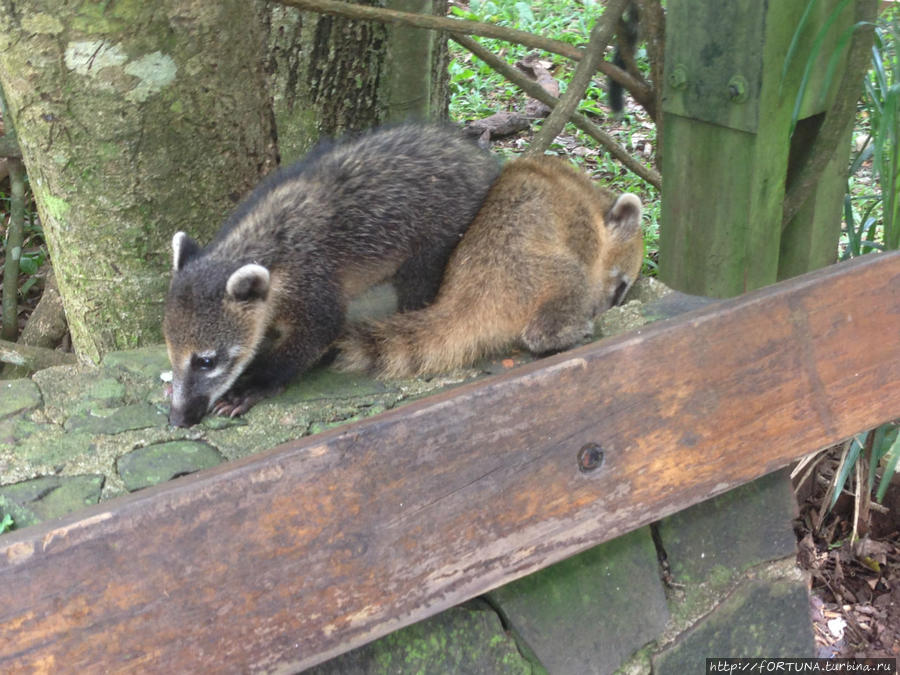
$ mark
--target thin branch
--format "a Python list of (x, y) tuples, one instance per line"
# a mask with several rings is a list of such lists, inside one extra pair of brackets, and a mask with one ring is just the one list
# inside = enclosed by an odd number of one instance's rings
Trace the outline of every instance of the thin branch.
[[(565, 42), (542, 37), (526, 31), (516, 30), (481, 22), (426, 15), (329, 0), (275, 0), (281, 4), (300, 9), (356, 19), (381, 21), (388, 23), (398, 23), (436, 30), (442, 30), (455, 35), (474, 35), (502, 40), (553, 53), (578, 61), (582, 59), (584, 53), (582, 49)], [(597, 69), (618, 82), (631, 93), (635, 100), (655, 119), (654, 104), (655, 96), (654, 89), (641, 79), (605, 60), (598, 64)]]
[[(281, 4), (306, 10), (358, 19), (400, 23), (431, 29), (448, 31), (452, 39), (489, 65), (497, 72), (531, 96), (550, 106), (556, 105), (558, 99), (550, 95), (541, 87), (516, 71), (504, 61), (496, 57), (467, 35), (476, 35), (503, 40), (554, 53), (579, 61), (584, 53), (581, 49), (560, 41), (551, 40), (526, 32), (468, 20), (458, 20), (327, 0), (276, 0)], [(659, 188), (662, 181), (658, 173), (637, 161), (612, 138), (580, 114), (574, 113), (570, 119), (578, 128), (594, 138), (627, 168), (648, 182)], [(652, 116), (654, 108), (654, 89), (607, 61), (600, 61), (597, 69), (620, 82)]]
[(13, 158), (21, 158), (21, 152), (15, 134), (8, 133), (0, 137), (0, 157)]
[(855, 21), (858, 25), (851, 41), (846, 67), (831, 108), (827, 111), (820, 130), (805, 162), (799, 169), (787, 189), (783, 206), (782, 229), (788, 226), (812, 194), (813, 188), (821, 177), (822, 173), (834, 154), (837, 143), (855, 119), (857, 103), (864, 76), (870, 65), (870, 53), (874, 32), (872, 23), (877, 16), (877, 0), (856, 0)]
[(463, 20), (387, 9), (330, 0), (275, 0), (280, 4), (305, 10), (363, 20), (372, 20), (390, 23), (402, 23), (422, 28), (445, 31), (455, 34), (470, 35), (499, 39), (554, 53), (576, 60), (581, 60), (583, 53), (582, 49), (565, 42), (542, 37), (528, 32), (470, 20)]
[(24, 241), (24, 213), (25, 169), (21, 159), (8, 158), (7, 163), (11, 185), (9, 227), (7, 233), (6, 254), (4, 265), (4, 277), (2, 289), (2, 322), (0, 322), (0, 337), (13, 341), (18, 333), (17, 309), (18, 305), (18, 280), (21, 254)]
[(568, 121), (585, 95), (587, 89), (599, 64), (603, 59), (604, 51), (629, 0), (610, 0), (602, 18), (593, 28), (584, 58), (579, 62), (564, 94), (542, 125), (540, 130), (527, 151), (526, 155), (540, 155), (544, 153)]
[[(483, 61), (501, 75), (524, 91), (527, 95), (553, 107), (558, 103), (559, 99), (547, 93), (544, 89), (478, 43), (474, 39), (460, 35), (454, 35), (450, 38)], [(657, 188), (661, 188), (661, 176), (657, 171), (645, 166), (635, 159), (610, 136), (577, 111), (570, 119), (577, 127), (598, 141), (611, 155), (617, 159), (628, 169)]]

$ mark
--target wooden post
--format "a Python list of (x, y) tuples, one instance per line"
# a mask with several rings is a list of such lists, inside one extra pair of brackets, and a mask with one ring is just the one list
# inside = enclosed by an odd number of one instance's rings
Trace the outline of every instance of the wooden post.
[[(666, 64), (663, 103), (663, 199), (660, 262), (660, 278), (673, 287), (686, 292), (724, 297), (735, 295), (835, 261), (846, 170), (849, 130), (835, 152), (835, 159), (807, 205), (782, 234), (781, 216), (789, 165), (802, 159), (834, 92), (825, 90), (829, 57), (836, 49), (839, 35), (853, 22), (852, 5), (848, 5), (828, 29), (817, 57), (809, 58), (818, 34), (840, 2), (832, 0), (817, 3), (798, 34), (806, 0), (785, 0), (775, 3), (741, 0), (725, 3), (714, 0), (673, 0), (668, 6)], [(806, 63), (813, 63), (796, 133), (789, 144), (791, 119)], [(830, 80), (832, 91), (842, 74), (839, 67)], [(795, 33), (798, 38), (796, 51), (788, 58)]]

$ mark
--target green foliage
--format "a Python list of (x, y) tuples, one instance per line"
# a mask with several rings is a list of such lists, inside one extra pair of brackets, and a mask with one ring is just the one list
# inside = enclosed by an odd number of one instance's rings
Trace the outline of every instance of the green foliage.
[[(487, 22), (528, 31), (573, 44), (586, 44), (597, 18), (602, 15), (603, 6), (595, 0), (573, 3), (566, 0), (546, 0), (528, 3), (518, 0), (471, 0), (467, 8), (451, 6), (451, 13), (456, 17)], [(576, 139), (575, 148), (554, 144), (549, 151), (567, 157), (604, 185), (617, 192), (631, 192), (640, 196), (645, 208), (645, 261), (643, 273), (655, 276), (658, 256), (660, 197), (658, 190), (623, 168), (590, 137), (570, 127), (567, 131)], [(497, 112), (519, 109), (524, 106), (525, 95), (482, 62), (451, 42), (450, 86), (451, 90), (450, 117), (459, 121), (486, 117)], [(591, 83), (579, 107), (580, 113), (598, 118), (597, 122), (628, 149), (647, 141), (655, 147), (656, 131), (651, 123), (616, 124), (616, 128), (609, 128), (610, 114), (606, 106), (604, 78), (597, 76)], [(483, 45), (512, 64), (529, 54), (528, 48), (496, 40), (478, 38)], [(574, 66), (562, 56), (542, 54), (541, 58), (549, 61), (563, 93)], [(648, 69), (645, 49), (639, 49), (636, 55), (639, 67)], [(502, 155), (513, 157), (517, 153), (514, 149), (494, 147)]]
[(897, 53), (900, 42), (900, 20), (896, 11), (889, 21), (886, 17), (875, 30), (872, 61), (873, 66), (865, 83), (864, 106), (869, 116), (873, 166), (880, 183), (883, 218), (883, 242), (887, 249), (900, 249), (900, 146), (900, 58)]
[(12, 530), (14, 525), (13, 520), (10, 514), (5, 514), (0, 522), (0, 534)]
[[(872, 65), (865, 82), (865, 91), (861, 101), (861, 114), (868, 128), (867, 136), (851, 165), (844, 205), (845, 228), (840, 257), (845, 259), (880, 250), (900, 248), (900, 97), (900, 60), (897, 55), (900, 42), (900, 12), (894, 10), (891, 14), (882, 16), (876, 29), (872, 55)], [(880, 472), (875, 497), (880, 503), (897, 469), (900, 456), (900, 441), (897, 424), (887, 424), (853, 438), (836, 476), (832, 499), (829, 508), (833, 506), (855, 470), (862, 461), (868, 468), (868, 493), (876, 488), (876, 477)], [(866, 189), (854, 176), (870, 161), (879, 189), (875, 192)]]
[[(892, 15), (882, 17), (875, 29), (875, 37), (872, 52), (872, 67), (867, 76), (861, 104), (861, 116), (868, 133), (851, 165), (847, 193), (844, 204), (845, 231), (841, 249), (841, 259), (852, 258), (875, 250), (900, 249), (900, 123), (900, 60), (897, 55), (900, 41), (900, 12), (895, 10)], [(855, 177), (862, 168), (870, 164), (878, 185), (877, 191), (866, 190)]]
[[(486, 22), (527, 31), (575, 44), (586, 42), (595, 20), (601, 11), (596, 2), (590, 0), (582, 5), (559, 0), (531, 3), (509, 0), (471, 0), (467, 9), (453, 5), (450, 11), (455, 17)], [(514, 107), (519, 93), (516, 87), (461, 48), (451, 43), (450, 85), (451, 89), (451, 118), (458, 119), (482, 117)], [(510, 63), (525, 58), (529, 48), (491, 39), (481, 39), (482, 44), (493, 52), (502, 54)], [(567, 63), (562, 56), (549, 57), (558, 65)]]
[[(874, 430), (855, 436), (851, 441), (847, 452), (842, 461), (835, 479), (835, 484), (829, 508), (833, 507), (859, 462), (865, 462), (868, 468), (868, 493), (877, 487), (875, 497), (878, 502), (882, 501), (897, 467), (900, 456), (900, 428), (895, 424), (886, 424)], [(877, 479), (880, 467), (881, 478)]]

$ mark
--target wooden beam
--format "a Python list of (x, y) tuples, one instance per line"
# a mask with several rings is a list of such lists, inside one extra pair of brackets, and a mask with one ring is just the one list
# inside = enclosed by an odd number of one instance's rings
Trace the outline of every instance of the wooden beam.
[(875, 255), (823, 270), (615, 338), (558, 355), (263, 454), (92, 507), (68, 518), (0, 536), (0, 672), (160, 672), (187, 671), (294, 672), (781, 467), (803, 454), (900, 415), (900, 253)]

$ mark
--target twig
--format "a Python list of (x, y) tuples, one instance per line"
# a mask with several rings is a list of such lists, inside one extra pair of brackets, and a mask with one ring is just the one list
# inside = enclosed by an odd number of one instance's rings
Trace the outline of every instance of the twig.
[(863, 77), (869, 66), (871, 48), (874, 32), (871, 22), (877, 17), (877, 0), (857, 0), (855, 18), (857, 25), (850, 47), (843, 76), (834, 99), (834, 105), (826, 112), (824, 120), (808, 157), (787, 188), (783, 205), (782, 230), (792, 221), (811, 195), (813, 186), (819, 181), (822, 173), (834, 154), (836, 145), (855, 118), (858, 97)]
[[(452, 36), (474, 35), (502, 40), (553, 53), (578, 61), (583, 58), (584, 50), (568, 43), (543, 37), (528, 32), (476, 21), (455, 19), (327, 0), (275, 0), (281, 4), (301, 9), (351, 18), (405, 24), (428, 29), (447, 31)], [(655, 90), (641, 79), (605, 60), (601, 60), (597, 66), (599, 71), (619, 82), (655, 120)]]
[(624, 10), (627, 0), (611, 0), (607, 6), (602, 18), (593, 28), (584, 57), (578, 64), (566, 91), (543, 124), (537, 135), (533, 140), (526, 154), (531, 155), (540, 155), (544, 153), (568, 121), (582, 99), (603, 57), (604, 51)]
[(75, 364), (77, 360), (75, 354), (44, 348), (24, 345), (17, 343), (0, 340), (0, 362), (8, 363), (14, 365), (23, 367), (30, 371), (34, 371), (53, 366)]
[[(493, 69), (532, 97), (552, 107), (559, 99), (550, 95), (541, 87), (516, 71), (468, 36), (475, 35), (504, 40), (562, 55), (575, 60), (581, 60), (584, 54), (583, 50), (563, 42), (545, 38), (526, 32), (469, 20), (458, 20), (327, 0), (277, 0), (281, 4), (306, 10), (358, 19), (400, 23), (431, 29), (448, 31), (453, 40), (489, 65)], [(611, 137), (580, 114), (574, 113), (570, 119), (578, 128), (594, 138), (628, 169), (657, 188), (661, 188), (661, 178), (658, 172), (643, 165), (636, 160)], [(654, 89), (607, 61), (600, 61), (597, 69), (620, 82), (649, 113), (653, 115)]]
[(21, 151), (15, 134), (8, 133), (0, 137), (0, 157), (4, 157), (21, 158)]
[(0, 338), (14, 340), (18, 334), (17, 315), (19, 263), (24, 242), (24, 213), (25, 169), (21, 160), (9, 158), (7, 162), (11, 186), (9, 226), (7, 234), (2, 293), (2, 328), (0, 328)]
[(562, 41), (546, 38), (528, 32), (470, 20), (463, 20), (387, 9), (330, 0), (276, 0), (280, 4), (305, 10), (363, 20), (373, 20), (391, 23), (402, 23), (418, 27), (465, 35), (475, 35), (503, 40), (561, 55), (579, 61), (583, 55), (582, 49)]
[[(461, 35), (452, 35), (453, 40), (482, 60), (498, 73), (524, 91), (527, 95), (552, 107), (556, 105), (559, 99), (549, 94), (539, 85), (522, 74), (471, 38)], [(634, 158), (611, 137), (578, 112), (572, 114), (571, 120), (577, 127), (595, 139), (628, 169), (657, 188), (661, 188), (661, 177), (658, 172), (642, 164)]]

